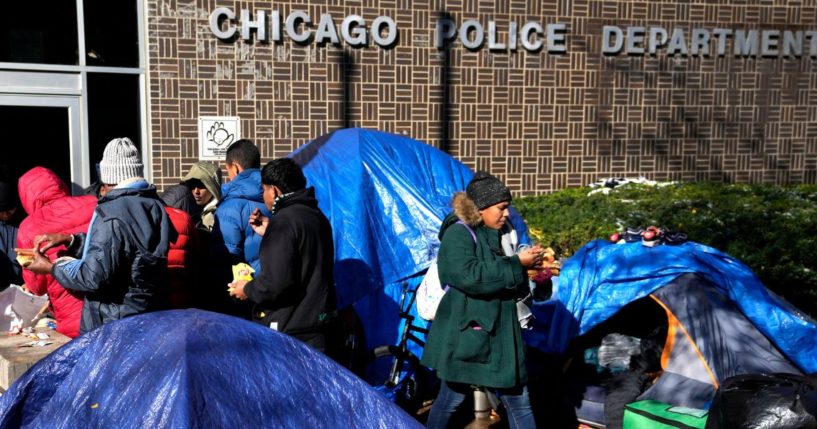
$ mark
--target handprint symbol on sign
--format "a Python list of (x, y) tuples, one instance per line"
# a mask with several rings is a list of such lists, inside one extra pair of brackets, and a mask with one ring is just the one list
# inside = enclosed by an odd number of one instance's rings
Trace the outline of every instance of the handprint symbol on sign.
[(234, 135), (230, 133), (224, 126), (224, 122), (214, 122), (210, 129), (206, 134), (208, 140), (219, 146), (225, 145), (229, 146), (233, 141)]

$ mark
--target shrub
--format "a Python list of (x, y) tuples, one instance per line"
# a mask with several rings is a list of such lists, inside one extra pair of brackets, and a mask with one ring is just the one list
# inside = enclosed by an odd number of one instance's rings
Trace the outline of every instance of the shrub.
[(686, 232), (691, 240), (716, 248), (742, 261), (751, 267), (765, 285), (814, 317), (817, 313), (817, 185), (805, 185), (786, 187), (759, 185), (732, 185), (708, 183), (681, 183), (662, 186), (628, 184), (613, 189), (609, 194), (597, 193), (588, 196), (589, 188), (568, 189), (547, 195), (515, 199), (514, 205), (526, 220), (535, 239), (555, 249), (559, 254), (569, 255), (591, 240), (604, 238), (623, 227), (653, 225)]

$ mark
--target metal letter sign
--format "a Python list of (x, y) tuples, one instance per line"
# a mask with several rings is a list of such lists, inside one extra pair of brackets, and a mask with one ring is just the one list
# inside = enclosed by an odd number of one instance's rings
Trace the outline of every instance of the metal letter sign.
[[(800, 58), (803, 54), (817, 59), (817, 30), (744, 29), (681, 27), (668, 28), (642, 25), (625, 27), (604, 24), (601, 35), (601, 53), (607, 57), (625, 53), (631, 56), (658, 55), (692, 57), (726, 56), (747, 57)], [(334, 17), (329, 13), (322, 13), (316, 23), (306, 11), (294, 10), (285, 17), (283, 30), (290, 40), (301, 45), (315, 44), (340, 46), (344, 42), (350, 46), (367, 47), (370, 40), (385, 50), (391, 48), (398, 42), (398, 24), (390, 16), (377, 16), (368, 27), (367, 22), (361, 15), (353, 14), (344, 17), (339, 32)], [(568, 50), (568, 25), (564, 23), (541, 23), (537, 21), (499, 23), (489, 18), (487, 24), (488, 49), (494, 52), (516, 51), (519, 45), (530, 53), (542, 51), (552, 54), (566, 54)], [(265, 11), (256, 11), (254, 16), (249, 9), (240, 9), (240, 20), (232, 9), (225, 7), (216, 7), (209, 16), (210, 31), (219, 39), (229, 42), (234, 42), (240, 27), (240, 39), (251, 42), (253, 31), (258, 42), (269, 42), (268, 33), (272, 34), (271, 42), (282, 43), (282, 16), (278, 10), (271, 11), (268, 19)], [(442, 51), (458, 40), (467, 50), (474, 51), (482, 48), (486, 39), (484, 21), (469, 18), (459, 25), (452, 18), (441, 18), (436, 21), (436, 48)]]
[(203, 116), (199, 118), (199, 160), (205, 160), (224, 161), (227, 148), (234, 142), (241, 138), (239, 117), (219, 117)]

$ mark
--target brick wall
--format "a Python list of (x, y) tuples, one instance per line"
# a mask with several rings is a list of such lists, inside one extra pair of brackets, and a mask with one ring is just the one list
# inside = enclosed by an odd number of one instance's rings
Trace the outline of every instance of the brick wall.
[[(441, 1), (377, 0), (292, 2), (147, 0), (150, 118), (154, 180), (160, 188), (176, 183), (198, 156), (198, 116), (241, 116), (242, 136), (258, 143), (264, 161), (282, 156), (319, 135), (347, 126), (373, 128), (407, 135), (445, 150), (473, 168), (488, 170), (504, 179), (519, 194), (541, 193), (581, 185), (609, 176), (643, 176), (659, 180), (752, 182), (757, 183), (817, 183), (817, 60), (804, 53), (801, 58), (724, 56), (602, 55), (602, 25), (644, 26), (746, 29), (817, 30), (817, 1), (653, 2), (574, 0), (485, 1), (481, 0)], [(399, 28), (399, 40), (388, 50), (370, 43), (368, 47), (298, 45), (284, 35), (282, 42), (221, 41), (211, 32), (207, 17), (220, 5), (239, 13), (240, 9), (279, 11), (283, 20), (292, 10), (305, 10), (316, 25), (321, 13), (331, 13), (339, 29), (341, 20), (349, 14), (360, 14), (369, 25), (379, 15), (391, 16)], [(567, 53), (490, 51), (487, 46), (487, 21), (495, 20), (503, 42), (509, 22), (567, 23)], [(449, 15), (457, 24), (476, 18), (486, 29), (486, 44), (471, 52), (456, 41), (447, 52), (435, 47), (437, 19)]]

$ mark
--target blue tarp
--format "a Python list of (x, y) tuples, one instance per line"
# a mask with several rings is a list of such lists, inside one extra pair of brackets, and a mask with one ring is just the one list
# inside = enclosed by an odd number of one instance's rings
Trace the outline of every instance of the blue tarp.
[(527, 333), (526, 341), (548, 353), (563, 353), (571, 339), (586, 332), (607, 319), (629, 303), (646, 296), (684, 273), (697, 273), (711, 282), (741, 310), (747, 318), (789, 358), (806, 373), (817, 372), (817, 326), (806, 316), (768, 290), (746, 265), (724, 253), (707, 246), (690, 242), (677, 246), (664, 245), (651, 248), (638, 243), (614, 244), (604, 241), (593, 241), (580, 249), (564, 265), (551, 301), (535, 306), (534, 312), (537, 316), (537, 331)]
[(131, 427), (212, 428), (266, 427), (281, 428), (420, 428), (416, 421), (351, 373), (302, 343), (257, 324), (233, 317), (197, 310), (177, 310), (142, 315), (107, 324), (68, 343), (39, 362), (19, 379), (0, 399), (0, 427), (61, 428), (127, 428)]
[[(437, 236), (443, 219), (451, 210), (450, 202), (454, 192), (463, 191), (474, 174), (470, 169), (449, 155), (431, 146), (404, 136), (366, 129), (344, 129), (323, 136), (301, 147), (289, 156), (302, 167), (309, 186), (314, 186), (320, 207), (332, 223), (335, 249), (335, 274), (339, 308), (352, 304), (363, 322), (369, 347), (396, 343), (399, 335), (398, 303), (401, 283), (407, 280), (413, 287), (436, 256), (439, 243)], [(521, 242), (528, 242), (527, 229), (517, 212), (513, 212), (511, 220), (519, 232)]]

